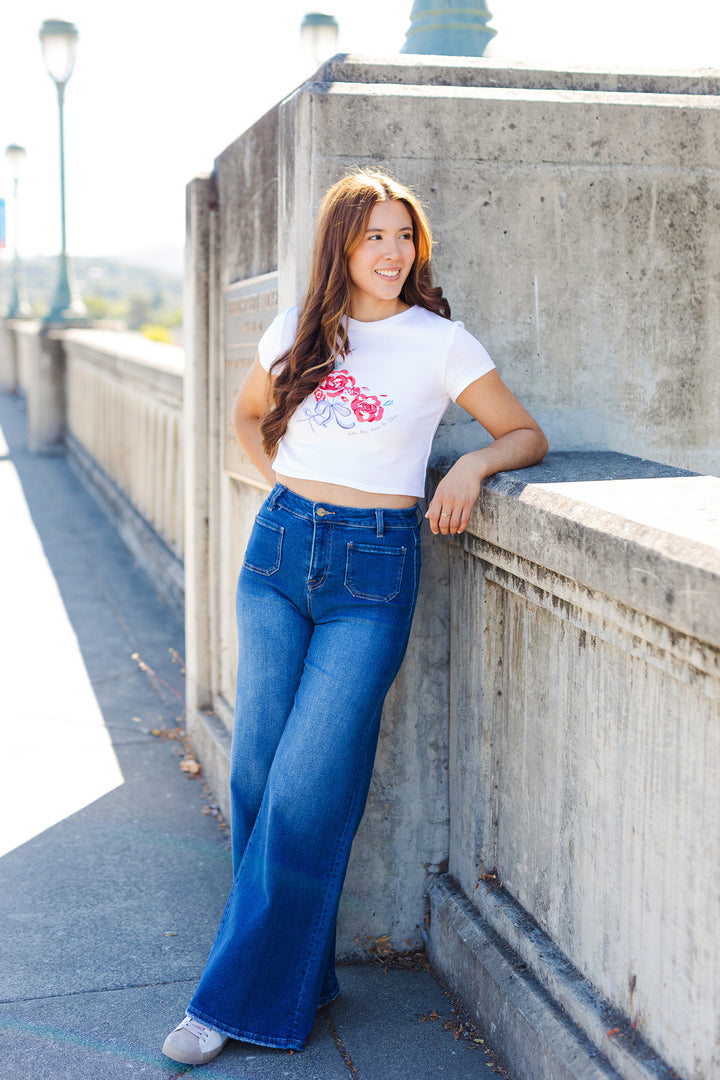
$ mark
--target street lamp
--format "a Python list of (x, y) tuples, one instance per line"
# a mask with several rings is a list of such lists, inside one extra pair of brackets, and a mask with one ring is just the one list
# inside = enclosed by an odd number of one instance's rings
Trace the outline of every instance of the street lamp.
[(6, 318), (29, 318), (33, 314), (25, 293), (22, 268), (19, 252), (18, 180), (23, 166), (26, 153), (24, 148), (15, 144), (11, 144), (6, 147), (5, 156), (13, 183), (13, 260), (12, 287), (10, 303), (6, 313)]
[(87, 311), (81, 299), (75, 291), (66, 244), (65, 202), (64, 137), (64, 96), (65, 86), (73, 71), (78, 35), (77, 27), (72, 23), (60, 20), (45, 20), (39, 32), (45, 65), (56, 86), (59, 112), (61, 223), (62, 244), (58, 264), (58, 277), (55, 294), (50, 312), (44, 319), (44, 325), (85, 325), (88, 321)]
[(339, 29), (337, 21), (333, 15), (317, 12), (305, 14), (300, 28), (302, 41), (305, 48), (316, 68), (334, 54), (337, 42)]

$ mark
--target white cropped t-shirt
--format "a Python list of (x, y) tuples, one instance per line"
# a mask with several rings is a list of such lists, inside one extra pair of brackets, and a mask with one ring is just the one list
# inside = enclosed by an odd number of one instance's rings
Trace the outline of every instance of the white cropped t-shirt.
[[(458, 322), (449, 321), (417, 305), (387, 319), (367, 323), (348, 318), (349, 355), (336, 361), (335, 368), (292, 415), (273, 462), (273, 469), (282, 475), (337, 484), (369, 492), (423, 496), (426, 470), (434, 433), (449, 402), (495, 366), (484, 347)], [(293, 343), (300, 308), (290, 308), (278, 315), (260, 339), (258, 350), (260, 363), (265, 370)]]

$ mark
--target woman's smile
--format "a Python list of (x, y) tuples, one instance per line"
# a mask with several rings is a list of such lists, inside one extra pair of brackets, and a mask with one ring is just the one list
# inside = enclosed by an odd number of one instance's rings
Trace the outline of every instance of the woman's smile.
[(364, 235), (347, 260), (351, 283), (351, 313), (353, 318), (363, 321), (374, 321), (389, 317), (404, 309), (406, 305), (400, 299), (400, 294), (415, 259), (415, 248), (412, 219), (406, 204), (397, 199), (376, 203), (371, 212)]

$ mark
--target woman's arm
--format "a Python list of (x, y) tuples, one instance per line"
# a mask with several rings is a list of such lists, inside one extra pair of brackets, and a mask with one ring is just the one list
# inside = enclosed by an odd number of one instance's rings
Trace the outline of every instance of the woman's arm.
[(233, 404), (232, 415), (233, 428), (238, 442), (256, 467), (272, 487), (275, 483), (275, 476), (270, 460), (263, 450), (260, 429), (260, 418), (267, 406), (271, 379), (256, 357), (253, 364), (245, 378)]
[(547, 439), (538, 425), (502, 381), (495, 370), (472, 382), (457, 398), (458, 403), (486, 429), (495, 441), (488, 447), (462, 455), (439, 484), (426, 514), (433, 533), (454, 534), (463, 532), (467, 526), (473, 508), (479, 496), (482, 480), (499, 471), (526, 467), (540, 462), (548, 449)]

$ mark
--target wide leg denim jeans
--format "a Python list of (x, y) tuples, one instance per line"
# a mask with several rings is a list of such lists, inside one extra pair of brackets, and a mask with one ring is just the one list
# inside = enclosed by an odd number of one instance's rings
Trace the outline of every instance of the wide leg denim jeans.
[(334, 964), (336, 916), (351, 846), (364, 809), (374, 761), (383, 702), (403, 658), (411, 626), (420, 569), (419, 510), (355, 509), (310, 502), (278, 484), (260, 509), (248, 546), (237, 592), (239, 660), (231, 768), (234, 883), (208, 962), (187, 1012), (204, 1023), (237, 1039), (275, 1047), (303, 1049), (318, 1007), (338, 995)]

